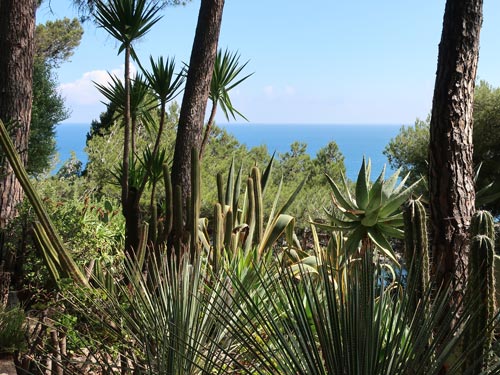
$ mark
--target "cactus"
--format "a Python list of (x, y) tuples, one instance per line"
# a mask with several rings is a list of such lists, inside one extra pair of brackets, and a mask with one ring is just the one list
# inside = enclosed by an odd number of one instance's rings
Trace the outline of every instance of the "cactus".
[[(487, 368), (488, 362), (489, 352), (495, 331), (490, 330), (488, 326), (494, 316), (496, 307), (495, 302), (494, 253), (494, 232), (493, 217), (487, 211), (479, 211), (472, 217), (470, 229), (472, 238), (470, 249), (468, 282), (466, 294), (468, 302), (475, 305), (478, 312), (473, 318), (465, 336), (464, 347), (468, 355), (466, 363), (468, 370), (474, 370), (474, 373), (479, 373)], [(468, 345), (474, 342), (477, 335), (481, 335), (483, 344), (475, 346), (472, 350), (468, 350)]]
[(263, 237), (264, 229), (264, 220), (263, 203), (262, 194), (261, 175), (260, 171), (257, 167), (253, 167), (251, 171), (252, 181), (253, 179), (254, 197), (255, 201), (254, 204), (256, 227), (257, 241), (260, 243)]
[(220, 258), (224, 245), (224, 221), (222, 211), (222, 206), (217, 202), (214, 207), (214, 219), (213, 242), (213, 253), (212, 257), (214, 273), (218, 271), (217, 270)]
[(221, 173), (217, 173), (216, 178), (217, 187), (218, 199), (218, 203), (223, 207), (225, 206), (225, 202), (223, 184), (223, 177)]
[(255, 229), (255, 224), (256, 220), (255, 213), (255, 195), (254, 182), (252, 178), (248, 176), (247, 183), (247, 196), (248, 202), (247, 211), (246, 222), (249, 228), (248, 235), (245, 241), (244, 249), (247, 251), (251, 248)]
[(165, 211), (164, 213), (165, 217), (165, 221), (163, 227), (162, 234), (159, 241), (166, 242), (169, 235), (172, 229), (173, 217), (173, 192), (170, 173), (168, 166), (168, 164), (163, 164), (163, 174), (165, 189)]
[(151, 229), (149, 232), (149, 240), (153, 246), (157, 247), (156, 246), (158, 243), (158, 231), (159, 233), (158, 227), (159, 229), (158, 222), (158, 212), (156, 204), (152, 204), (150, 208), (151, 210), (150, 224), (149, 224)]
[(413, 308), (416, 308), (419, 300), (424, 297), (428, 290), (430, 281), (428, 247), (427, 220), (425, 208), (420, 200), (410, 199), (404, 206), (403, 214), (404, 222), (405, 244), (405, 255), (407, 267), (413, 267), (415, 271), (410, 274), (415, 274), (415, 278), (413, 284), (415, 290), (414, 295)]
[[(214, 227), (214, 252), (221, 252), (225, 250), (230, 257), (240, 248), (247, 252), (256, 247), (258, 256), (261, 256), (263, 251), (268, 249), (278, 237), (285, 233), (285, 229), (293, 227), (294, 221), (287, 215), (283, 215), (284, 211), (289, 207), (304, 185), (305, 179), (297, 187), (282, 207), (278, 207), (279, 192), (274, 202), (266, 225), (264, 221), (264, 213), (263, 196), (265, 189), (269, 182), (274, 156), (273, 155), (263, 174), (256, 165), (252, 168), (246, 182), (246, 189), (244, 197), (240, 203), (240, 195), (242, 180), (242, 167), (235, 174), (234, 159), (231, 165), (225, 186), (221, 174), (217, 175), (218, 202), (221, 210), (221, 216), (218, 216), (218, 208), (216, 207), (214, 212), (216, 216)], [(287, 232), (290, 246), (296, 246), (297, 241), (292, 241), (292, 229)], [(221, 249), (216, 245), (215, 240), (219, 236), (223, 244)], [(280, 184), (278, 192), (282, 189)]]
[(470, 231), (473, 236), (481, 235), (485, 235), (494, 241), (495, 237), (495, 233), (494, 222), (492, 215), (487, 211), (483, 211), (481, 210), (476, 212), (473, 216), (471, 220)]
[(226, 212), (225, 223), (224, 241), (224, 245), (226, 249), (230, 249), (231, 248), (232, 234), (233, 225), (231, 224), (234, 222), (232, 209)]

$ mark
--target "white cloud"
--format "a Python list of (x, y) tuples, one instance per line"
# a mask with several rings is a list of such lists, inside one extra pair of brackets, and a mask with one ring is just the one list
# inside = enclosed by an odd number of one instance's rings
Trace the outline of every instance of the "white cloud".
[(293, 96), (295, 95), (297, 91), (295, 87), (291, 85), (286, 85), (282, 87), (280, 86), (279, 86), (268, 85), (263, 88), (263, 91), (265, 95), (268, 99), (273, 99)]
[(296, 91), (295, 87), (294, 87), (290, 85), (286, 85), (284, 89), (285, 94), (288, 96), (290, 96), (295, 95)]
[[(104, 85), (111, 81), (110, 74), (122, 78), (124, 74), (124, 68), (123, 64), (120, 68), (114, 69), (109, 72), (104, 70), (95, 70), (86, 72), (78, 79), (74, 81), (60, 84), (58, 88), (61, 94), (66, 100), (69, 106), (88, 105), (98, 104), (100, 101), (104, 99), (97, 89), (95, 87), (94, 82)], [(130, 70), (133, 76), (137, 69), (132, 65)]]
[(271, 98), (272, 97), (274, 96), (274, 87), (271, 85), (266, 85), (263, 90), (266, 96)]

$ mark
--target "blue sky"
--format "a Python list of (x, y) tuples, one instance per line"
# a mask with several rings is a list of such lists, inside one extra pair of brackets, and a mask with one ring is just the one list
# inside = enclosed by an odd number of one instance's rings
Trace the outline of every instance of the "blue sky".
[[(226, 0), (219, 47), (239, 51), (242, 61), (249, 60), (246, 70), (255, 74), (232, 92), (233, 105), (253, 123), (378, 124), (412, 124), (417, 117), (425, 118), (430, 111), (445, 0), (382, 0), (317, 0), (309, 2), (298, 0)], [(92, 81), (103, 83), (107, 80), (107, 72), (123, 74), (123, 55), (117, 55), (117, 43), (91, 22), (87, 22), (82, 42), (69, 62), (63, 64), (57, 72), (61, 91), (73, 115), (64, 122), (89, 123), (104, 110), (103, 100), (93, 86)], [(136, 43), (136, 52), (144, 60), (151, 56), (175, 57), (179, 67), (183, 61), (188, 63), (198, 14), (199, 0), (194, 0), (186, 6), (169, 7), (162, 11), (163, 18), (146, 37)], [(478, 76), (494, 86), (500, 86), (500, 0), (485, 1)], [(70, 0), (46, 0), (37, 13), (37, 22), (77, 16)], [(226, 121), (220, 112), (217, 120), (220, 124)]]

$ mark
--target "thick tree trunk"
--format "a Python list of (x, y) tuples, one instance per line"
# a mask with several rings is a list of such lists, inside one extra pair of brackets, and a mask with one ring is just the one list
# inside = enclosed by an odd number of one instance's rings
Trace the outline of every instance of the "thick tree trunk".
[[(31, 118), (34, 41), (36, 0), (0, 0), (0, 117), (5, 123), (9, 123), (13, 142), (26, 166), (27, 161), (29, 132)], [(23, 192), (8, 162), (2, 157), (0, 169), (0, 228), (3, 229), (17, 214), (16, 208), (23, 198)], [(2, 256), (5, 257), (2, 240)], [(8, 269), (14, 265), (7, 265)]]
[(430, 129), (430, 174), (429, 178), (430, 198), (430, 212), (432, 224), (432, 247), (436, 279), (439, 284), (451, 282), (458, 292), (458, 300), (463, 294), (466, 281), (468, 258), (468, 233), (471, 217), (475, 209), (475, 194), (473, 178), (473, 146), (472, 142), (473, 120), (473, 98), (479, 50), (479, 38), (482, 21), (482, 0), (447, 0), (446, 4), (441, 42), (439, 48), (439, 55)]
[(217, 50), (224, 4), (224, 0), (202, 0), (195, 37), (193, 44), (185, 90), (180, 113), (172, 171), (172, 185), (181, 187), (183, 202), (185, 202), (191, 191), (190, 173), (191, 169), (191, 152), (192, 148), (200, 149), (200, 145), (206, 108)]

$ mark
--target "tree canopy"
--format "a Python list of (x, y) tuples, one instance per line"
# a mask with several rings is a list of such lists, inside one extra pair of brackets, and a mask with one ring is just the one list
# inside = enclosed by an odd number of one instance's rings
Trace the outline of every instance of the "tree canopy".
[(33, 102), (31, 124), (28, 153), (28, 172), (32, 175), (36, 175), (42, 173), (50, 167), (51, 159), (54, 155), (56, 151), (55, 134), (55, 125), (67, 118), (69, 113), (64, 104), (64, 100), (57, 90), (57, 82), (53, 71), (49, 63), (41, 59), (36, 59), (34, 64), (33, 81)]
[(77, 18), (71, 19), (65, 18), (53, 21), (48, 21), (44, 24), (37, 25), (35, 33), (35, 54), (36, 58), (41, 59), (50, 65), (55, 67), (59, 66), (62, 62), (67, 61), (72, 56), (75, 49), (80, 43), (83, 33), (83, 29)]
[(83, 32), (83, 28), (77, 19), (65, 18), (61, 20), (51, 21), (38, 25), (35, 30), (35, 52), (33, 76), (33, 101), (28, 154), (28, 164), (27, 168), (30, 174), (35, 175), (42, 173), (50, 167), (51, 160), (56, 151), (55, 136), (55, 125), (68, 118), (69, 113), (64, 104), (64, 99), (57, 90), (58, 81), (55, 71), (58, 66), (69, 59), (80, 42)]
[[(485, 81), (480, 81), (475, 90), (473, 144), (474, 142), (474, 151), (473, 158), (476, 169), (481, 165), (475, 187), (479, 190), (492, 182), (495, 187), (500, 187), (500, 165), (498, 161), (500, 154), (500, 115), (500, 88), (494, 88)], [(414, 181), (421, 177), (428, 177), (428, 161), (429, 129), (430, 117), (425, 120), (416, 119), (414, 126), (403, 126), (398, 135), (389, 142), (384, 151), (392, 168), (402, 168), (403, 172), (411, 172), (410, 181)], [(500, 211), (500, 203), (487, 203), (485, 207), (498, 215)]]

